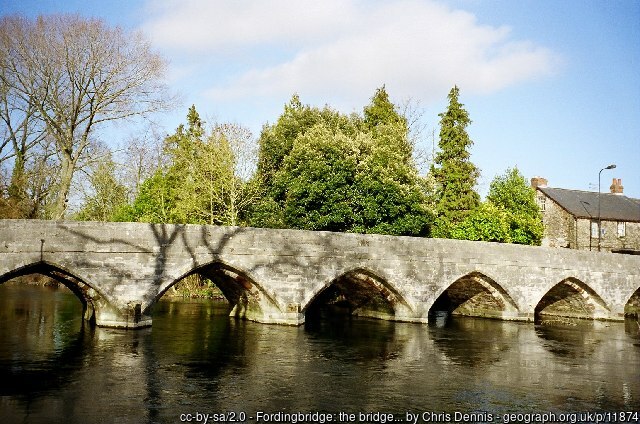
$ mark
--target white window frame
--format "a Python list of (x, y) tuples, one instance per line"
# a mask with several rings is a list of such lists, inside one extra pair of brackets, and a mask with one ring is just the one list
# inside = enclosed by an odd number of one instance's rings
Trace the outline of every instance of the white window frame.
[(541, 212), (545, 212), (546, 210), (546, 197), (544, 196), (538, 196), (537, 198), (537, 202)]
[(626, 235), (626, 222), (622, 221), (618, 221), (620, 222), (617, 222), (617, 233), (618, 237), (625, 237)]
[(590, 232), (591, 238), (598, 238), (598, 221), (594, 220), (591, 220), (590, 223)]

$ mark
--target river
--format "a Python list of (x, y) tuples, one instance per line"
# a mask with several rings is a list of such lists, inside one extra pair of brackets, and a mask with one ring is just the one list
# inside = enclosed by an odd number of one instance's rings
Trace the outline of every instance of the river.
[(434, 323), (423, 325), (326, 316), (300, 327), (266, 325), (227, 318), (228, 305), (212, 301), (162, 300), (153, 310), (153, 326), (148, 329), (128, 331), (98, 328), (83, 323), (81, 303), (67, 290), (8, 284), (0, 286), (0, 423), (161, 423), (202, 422), (233, 418), (250, 422), (316, 421), (375, 422), (414, 420), (418, 422), (526, 422), (545, 414), (554, 419), (596, 420), (585, 412), (640, 412), (640, 332), (635, 320), (623, 323), (579, 321), (538, 325), (480, 319), (439, 317)]

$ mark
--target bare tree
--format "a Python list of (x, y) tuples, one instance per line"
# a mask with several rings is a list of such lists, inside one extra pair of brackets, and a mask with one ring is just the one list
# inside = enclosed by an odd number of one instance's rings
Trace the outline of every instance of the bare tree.
[(433, 160), (434, 152), (435, 134), (435, 130), (429, 130), (428, 125), (425, 121), (424, 117), (425, 111), (418, 100), (408, 98), (401, 102), (399, 106), (401, 116), (403, 116), (407, 122), (408, 136), (413, 148), (413, 157), (419, 172), (423, 175), (426, 175)]
[(0, 27), (0, 121), (2, 125), (0, 144), (0, 165), (12, 160), (13, 168), (7, 191), (12, 202), (21, 203), (25, 201), (27, 188), (26, 173), (26, 166), (31, 150), (45, 138), (45, 126), (38, 116), (38, 109), (29, 93), (34, 85), (33, 76), (29, 73), (20, 57), (26, 38), (24, 27), (4, 18)]
[(162, 80), (166, 66), (161, 57), (152, 51), (149, 44), (140, 33), (126, 33), (119, 28), (110, 28), (103, 21), (72, 15), (40, 16), (34, 21), (18, 16), (5, 17), (0, 21), (1, 31), (17, 35), (9, 38), (11, 51), (17, 52), (8, 67), (9, 75), (2, 81), (35, 108), (35, 113), (55, 142), (61, 166), (57, 192), (52, 211), (53, 219), (62, 219), (66, 210), (73, 175), (89, 144), (91, 134), (102, 124), (148, 114), (168, 108), (172, 99), (167, 97), (167, 89)]
[(127, 187), (129, 200), (132, 201), (137, 195), (141, 185), (144, 181), (152, 176), (162, 165), (162, 135), (154, 133), (153, 126), (146, 131), (139, 134), (130, 136), (120, 151), (120, 163), (123, 175), (123, 181)]
[(258, 200), (261, 194), (261, 188), (257, 181), (251, 179), (255, 172), (257, 153), (257, 144), (250, 130), (238, 124), (232, 123), (214, 125), (210, 141), (217, 140), (218, 145), (225, 145), (229, 152), (229, 156), (231, 171), (230, 175), (223, 179), (220, 187), (219, 196), (224, 206), (224, 224), (229, 225), (238, 225), (240, 216), (254, 203)]

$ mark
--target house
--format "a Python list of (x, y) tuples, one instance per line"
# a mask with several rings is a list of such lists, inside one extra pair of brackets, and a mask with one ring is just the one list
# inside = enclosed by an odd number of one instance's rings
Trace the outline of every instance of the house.
[[(559, 247), (583, 250), (599, 250), (619, 253), (640, 254), (640, 199), (631, 198), (624, 195), (621, 179), (614, 178), (609, 191), (603, 193), (547, 187), (547, 180), (541, 177), (533, 177), (530, 184), (536, 191), (536, 200), (541, 210), (545, 229), (542, 246)], [(598, 233), (599, 221), (600, 223), (600, 238)]]

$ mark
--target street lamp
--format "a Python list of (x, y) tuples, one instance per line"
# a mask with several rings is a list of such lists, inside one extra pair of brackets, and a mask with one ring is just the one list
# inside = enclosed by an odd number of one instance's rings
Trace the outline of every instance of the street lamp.
[(603, 168), (599, 171), (598, 184), (598, 250), (600, 253), (601, 249), (601, 206), (600, 202), (601, 180), (601, 173), (603, 170), (607, 170), (616, 168), (616, 164), (612, 164)]
[[(593, 221), (593, 217), (589, 211), (588, 210), (586, 206), (591, 206), (588, 202), (580, 200), (580, 202), (590, 219), (589, 222), (589, 251), (593, 250), (592, 249), (592, 238), (591, 222)], [(578, 242), (578, 238), (577, 221), (576, 222), (576, 249), (578, 248), (577, 246)]]

